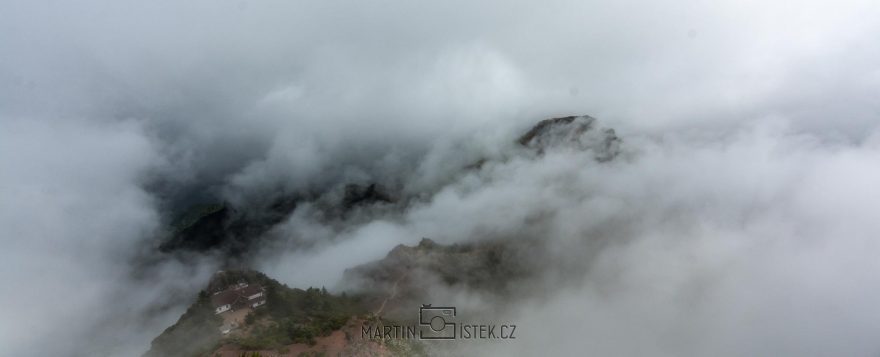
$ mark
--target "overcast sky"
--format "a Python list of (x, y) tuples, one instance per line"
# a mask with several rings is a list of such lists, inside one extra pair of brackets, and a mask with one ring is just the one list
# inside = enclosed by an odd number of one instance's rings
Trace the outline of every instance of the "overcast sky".
[[(433, 192), (435, 196), (392, 221), (379, 218), (337, 231), (297, 214), (280, 229), (291, 237), (333, 241), (306, 252), (294, 250), (262, 267), (275, 278), (292, 285), (333, 285), (344, 268), (383, 256), (392, 246), (430, 235), (445, 243), (480, 239), (479, 232), (513, 233), (523, 229), (524, 217), (551, 212), (542, 226), (553, 246), (547, 261), (577, 259), (578, 237), (600, 236), (627, 241), (598, 254), (592, 272), (544, 302), (512, 308), (513, 317), (558, 330), (529, 332), (517, 345), (489, 346), (485, 353), (540, 353), (556, 346), (562, 351), (596, 351), (602, 355), (877, 355), (880, 290), (878, 227), (880, 166), (880, 6), (874, 1), (484, 1), (149, 1), (0, 1), (0, 238), (0, 283), (7, 287), (0, 298), (7, 315), (0, 320), (0, 354), (137, 356), (183, 311), (188, 299), (216, 267), (211, 256), (159, 263), (146, 277), (132, 278), (131, 261), (148, 254), (171, 206), (210, 195), (245, 203), (279, 187), (293, 192), (353, 180), (402, 181), (407, 190)], [(486, 168), (475, 177), (460, 179), (451, 170), (470, 159), (504, 156), (515, 137), (539, 119), (570, 114), (590, 114), (624, 137), (626, 159), (599, 168), (582, 153), (559, 152), (540, 159), (516, 159)]]

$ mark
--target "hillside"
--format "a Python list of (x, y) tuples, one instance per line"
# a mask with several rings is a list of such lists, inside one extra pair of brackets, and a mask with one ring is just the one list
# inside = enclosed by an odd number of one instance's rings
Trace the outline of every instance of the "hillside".
[[(147, 356), (212, 356), (237, 357), (243, 352), (258, 352), (281, 356), (328, 353), (346, 355), (402, 355), (422, 354), (425, 348), (417, 341), (377, 341), (362, 338), (360, 326), (385, 321), (412, 322), (419, 305), (432, 302), (440, 291), (466, 290), (493, 299), (511, 300), (529, 294), (528, 281), (539, 267), (535, 259), (547, 247), (539, 235), (524, 234), (518, 240), (485, 238), (481, 241), (447, 245), (425, 238), (416, 246), (399, 245), (391, 250), (384, 259), (346, 269), (342, 284), (348, 291), (335, 295), (322, 288), (290, 288), (256, 271), (235, 271), (219, 272), (210, 280), (178, 322), (156, 337)], [(224, 203), (194, 206), (174, 226), (174, 232), (162, 246), (162, 250), (216, 250), (229, 255), (239, 254), (258, 244), (262, 233), (281, 222), (301, 204), (310, 204), (320, 218), (332, 223), (362, 218), (372, 210), (380, 212), (407, 204), (408, 200), (393, 189), (375, 184), (349, 184), (324, 193), (279, 196), (261, 211), (244, 212)], [(596, 162), (610, 161), (618, 155), (621, 141), (611, 129), (599, 128), (595, 119), (588, 116), (571, 116), (542, 120), (517, 139), (512, 154), (538, 158), (551, 150), (574, 150), (591, 152)], [(483, 159), (463, 170), (479, 170), (491, 159)], [(260, 296), (249, 301), (244, 295)], [(508, 160), (504, 156), (490, 160)]]
[[(412, 352), (412, 346), (398, 344), (394, 342), (382, 343), (360, 338), (360, 326), (367, 321), (376, 321), (369, 302), (377, 299), (358, 295), (343, 293), (335, 296), (323, 288), (300, 289), (287, 287), (257, 271), (226, 271), (217, 273), (198, 295), (193, 303), (177, 322), (154, 339), (145, 357), (159, 357), (238, 356), (243, 352), (260, 352), (264, 355), (295, 356), (302, 354), (335, 352), (347, 355), (357, 355), (362, 352), (368, 352), (372, 355), (398, 355), (404, 350)], [(261, 286), (265, 291), (266, 304), (255, 308), (245, 306), (217, 314), (212, 299), (224, 291), (245, 284), (249, 286)]]
[[(296, 289), (285, 286), (259, 272), (251, 271), (218, 272), (198, 295), (196, 300), (174, 325), (167, 329), (153, 341), (147, 356), (209, 356), (224, 345), (235, 345), (244, 350), (271, 350), (294, 344), (315, 344), (315, 340), (341, 328), (354, 316), (362, 315), (366, 312), (359, 297), (335, 296), (320, 288)], [(217, 292), (236, 284), (249, 284), (265, 288), (266, 305), (255, 308), (247, 308), (216, 314), (211, 297)], [(233, 327), (226, 335), (220, 329)]]

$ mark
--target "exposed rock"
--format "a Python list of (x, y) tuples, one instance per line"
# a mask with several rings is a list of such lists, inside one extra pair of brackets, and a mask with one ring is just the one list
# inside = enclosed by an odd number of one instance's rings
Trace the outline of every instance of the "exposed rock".
[(318, 206), (326, 216), (338, 219), (347, 219), (350, 212), (375, 205), (396, 203), (397, 199), (386, 188), (379, 184), (373, 183), (368, 185), (352, 184), (345, 185), (341, 191), (329, 192), (308, 196), (283, 194), (263, 206), (243, 208), (234, 207), (229, 203), (220, 203), (195, 205), (186, 210), (176, 222), (171, 233), (159, 246), (160, 251), (169, 252), (180, 250), (202, 252), (212, 250), (220, 250), (225, 258), (242, 258), (272, 227), (282, 222), (292, 214), (301, 199), (322, 202)]
[(261, 236), (273, 226), (281, 222), (295, 210), (298, 201), (293, 196), (282, 196), (263, 209), (240, 212), (227, 203), (203, 205), (197, 205), (190, 208), (177, 222), (171, 236), (160, 245), (159, 249), (164, 252), (179, 250), (204, 251), (219, 249), (231, 257), (237, 257), (248, 251), (249, 247), (254, 245)]
[(592, 150), (597, 161), (604, 162), (612, 159), (618, 154), (620, 141), (613, 129), (601, 128), (596, 128), (597, 122), (595, 118), (586, 115), (582, 116), (571, 116), (542, 120), (516, 141), (521, 145), (542, 153), (546, 150), (554, 147), (569, 146), (584, 150)]
[[(542, 120), (516, 141), (522, 145), (529, 147), (541, 147), (547, 145), (548, 138), (552, 139), (560, 134), (567, 134), (569, 140), (574, 137), (570, 134), (578, 135), (589, 129), (596, 120), (588, 116), (567, 116)], [(555, 130), (555, 134), (550, 132)], [(576, 118), (578, 122), (575, 123)]]
[(394, 202), (393, 197), (381, 186), (374, 183), (366, 186), (355, 184), (349, 184), (345, 186), (345, 191), (342, 204), (346, 210), (351, 209), (357, 206), (368, 205), (379, 203), (390, 203)]
[[(364, 184), (348, 184), (342, 187), (336, 186), (331, 190), (324, 192), (289, 194), (278, 194), (274, 200), (262, 207), (235, 208), (226, 203), (194, 206), (178, 221), (173, 232), (160, 246), (161, 251), (168, 252), (179, 250), (201, 251), (220, 250), (225, 257), (237, 259), (244, 256), (259, 239), (274, 226), (284, 221), (296, 208), (299, 200), (311, 201), (328, 221), (344, 221), (354, 219), (369, 219), (373, 213), (381, 214), (394, 211), (398, 202), (407, 202), (379, 183)], [(600, 162), (612, 160), (618, 154), (621, 141), (613, 130), (599, 127), (597, 120), (589, 116), (569, 116), (542, 120), (516, 140), (518, 144), (541, 155), (550, 150), (566, 148), (591, 152), (594, 158)], [(479, 170), (490, 160), (484, 158), (462, 169), (467, 170)]]
[(178, 223), (172, 237), (160, 246), (160, 250), (165, 251), (169, 251), (177, 249), (196, 250), (205, 250), (219, 245), (226, 239), (227, 233), (227, 225), (232, 215), (231, 210), (226, 204), (215, 204), (213, 205), (201, 205), (191, 208)]

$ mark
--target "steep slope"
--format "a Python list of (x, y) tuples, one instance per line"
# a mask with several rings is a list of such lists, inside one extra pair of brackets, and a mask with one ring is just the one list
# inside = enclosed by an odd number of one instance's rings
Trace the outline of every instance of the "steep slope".
[[(521, 296), (540, 263), (537, 259), (546, 247), (539, 234), (525, 234), (517, 239), (486, 238), (478, 242), (449, 245), (442, 245), (426, 238), (414, 247), (398, 245), (381, 260), (347, 269), (343, 276), (347, 294), (333, 295), (322, 289), (291, 289), (257, 272), (229, 272), (217, 274), (177, 323), (155, 339), (148, 356), (205, 356), (213, 354), (232, 356), (243, 351), (270, 351), (282, 355), (294, 351), (314, 353), (332, 351), (349, 354), (360, 348), (381, 355), (394, 354), (398, 349), (388, 349), (390, 345), (350, 338), (353, 331), (370, 319), (411, 319), (418, 306), (431, 300), (433, 292), (459, 289), (477, 293), (491, 299), (509, 299)], [(336, 191), (310, 196), (285, 195), (258, 213), (238, 212), (227, 204), (194, 207), (193, 213), (182, 218), (171, 238), (161, 247), (166, 250), (220, 250), (230, 254), (239, 254), (259, 244), (261, 235), (290, 215), (301, 201), (309, 203), (332, 222), (345, 222), (353, 211), (362, 220), (365, 212), (384, 212), (389, 207), (406, 204), (406, 199), (381, 185), (374, 184), (353, 184), (337, 187)], [(596, 163), (611, 161), (620, 154), (621, 141), (611, 129), (600, 128), (594, 118), (587, 116), (571, 116), (542, 120), (515, 141), (520, 147), (509, 154), (532, 160), (555, 150), (575, 150), (591, 153)], [(244, 322), (230, 328), (230, 314), (215, 315), (209, 294), (240, 283), (259, 284), (266, 288), (267, 305), (234, 316)], [(491, 159), (485, 159), (463, 170), (480, 170)], [(409, 351), (414, 345), (404, 344), (401, 348)], [(508, 160), (504, 157), (493, 160)]]
[[(334, 296), (323, 289), (311, 288), (305, 290), (289, 288), (259, 272), (251, 271), (228, 271), (217, 273), (199, 294), (195, 302), (179, 320), (154, 340), (147, 356), (199, 356), (208, 355), (223, 345), (230, 344), (238, 345), (248, 349), (275, 349), (295, 343), (314, 343), (314, 339), (339, 329), (353, 316), (365, 314), (367, 310), (361, 303), (360, 297)], [(243, 306), (218, 314), (211, 300), (212, 295), (240, 284), (260, 286), (265, 290), (265, 305), (257, 307)]]
[[(409, 314), (422, 303), (429, 301), (428, 297), (433, 289), (449, 289), (461, 288), (497, 296), (507, 296), (515, 286), (517, 281), (527, 278), (531, 269), (531, 260), (523, 254), (528, 251), (499, 242), (447, 245), (441, 245), (424, 237), (417, 246), (400, 245), (391, 250), (385, 258), (346, 270), (344, 276), (345, 285), (354, 287), (368, 298), (383, 298), (382, 303), (392, 303), (383, 310), (388, 315), (398, 317), (398, 312)], [(387, 300), (389, 292), (393, 292), (390, 301)]]

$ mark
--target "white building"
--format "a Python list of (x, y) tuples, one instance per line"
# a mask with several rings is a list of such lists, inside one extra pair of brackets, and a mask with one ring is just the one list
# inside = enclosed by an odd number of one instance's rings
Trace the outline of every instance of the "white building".
[(225, 290), (214, 293), (211, 298), (215, 310), (215, 314), (220, 314), (232, 310), (245, 307), (254, 308), (264, 305), (266, 301), (265, 289), (258, 284), (239, 283), (229, 287)]

